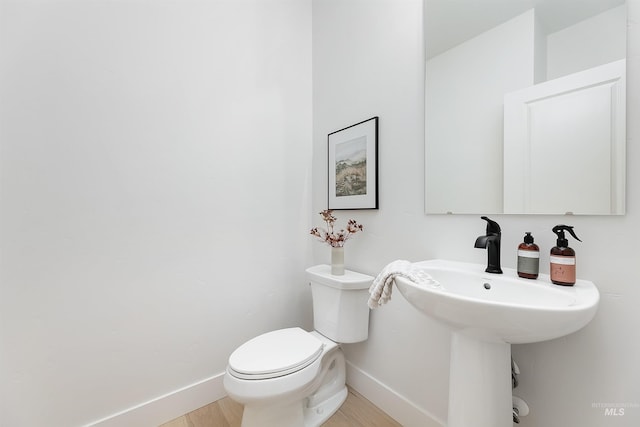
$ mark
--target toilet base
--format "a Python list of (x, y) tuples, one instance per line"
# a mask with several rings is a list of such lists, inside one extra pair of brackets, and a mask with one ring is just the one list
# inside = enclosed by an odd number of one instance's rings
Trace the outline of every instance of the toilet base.
[(245, 403), (241, 427), (318, 427), (331, 417), (341, 406), (347, 398), (348, 392), (346, 385), (346, 365), (344, 355), (340, 348), (336, 347), (323, 357), (321, 372), (311, 384), (298, 392), (300, 397), (296, 399), (291, 399), (292, 395), (283, 399), (268, 399), (263, 402), (257, 402)]
[(273, 427), (279, 426), (286, 427), (299, 427), (304, 425), (303, 409), (299, 402), (293, 402), (287, 405), (273, 405), (263, 406), (249, 405), (245, 406), (242, 417), (241, 427), (252, 427), (256, 426)]
[(328, 420), (341, 406), (347, 398), (348, 391), (345, 385), (343, 389), (326, 400), (312, 407), (305, 405), (304, 406), (298, 401), (283, 406), (273, 405), (261, 406), (249, 405), (244, 408), (241, 427), (252, 427), (256, 426), (265, 427), (318, 427)]
[(304, 407), (304, 427), (318, 427), (330, 418), (335, 413), (336, 413), (345, 401), (348, 395), (347, 387), (346, 386), (336, 394), (324, 401), (314, 407)]

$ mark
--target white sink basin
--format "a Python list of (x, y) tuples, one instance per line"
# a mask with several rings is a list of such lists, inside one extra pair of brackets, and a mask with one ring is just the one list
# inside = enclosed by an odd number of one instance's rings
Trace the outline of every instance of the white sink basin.
[(536, 280), (518, 278), (515, 270), (503, 268), (504, 275), (484, 273), (485, 265), (438, 260), (414, 263), (439, 282), (440, 286), (419, 286), (407, 279), (396, 278), (396, 286), (408, 302), (425, 314), (447, 324), (454, 330), (485, 340), (512, 343), (529, 343), (561, 337), (581, 329), (593, 318), (597, 309), (599, 298), (598, 290), (592, 282), (579, 279), (573, 287), (558, 286), (551, 283), (547, 275), (542, 275)]
[(484, 273), (485, 265), (438, 260), (430, 260), (413, 264), (429, 274), (439, 284), (422, 286), (401, 277), (395, 279), (396, 286), (407, 301), (424, 314), (448, 325), (452, 329), (448, 420), (447, 427), (512, 427), (511, 343), (529, 343), (561, 337), (574, 332), (585, 326), (594, 317), (599, 301), (599, 292), (592, 282), (579, 279), (573, 287), (565, 287), (552, 284), (547, 275), (540, 275), (538, 280), (520, 279), (513, 269), (503, 269), (504, 275)]

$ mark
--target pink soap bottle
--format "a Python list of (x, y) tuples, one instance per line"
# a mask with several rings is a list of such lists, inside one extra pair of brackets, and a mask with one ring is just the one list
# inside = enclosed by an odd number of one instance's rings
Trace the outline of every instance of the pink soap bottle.
[(552, 283), (565, 286), (573, 286), (576, 281), (576, 260), (575, 251), (568, 246), (568, 241), (564, 235), (564, 231), (568, 231), (576, 240), (581, 241), (574, 232), (572, 226), (562, 225), (557, 225), (551, 230), (558, 236), (556, 246), (551, 249), (550, 254), (550, 276)]

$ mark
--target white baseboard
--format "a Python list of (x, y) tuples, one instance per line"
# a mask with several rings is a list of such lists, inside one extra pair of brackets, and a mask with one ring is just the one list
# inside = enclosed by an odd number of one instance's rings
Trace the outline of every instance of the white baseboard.
[(83, 427), (156, 427), (162, 424), (226, 396), (223, 384), (224, 372), (195, 383), (109, 416), (88, 424)]
[[(85, 425), (84, 427), (155, 427), (208, 404), (225, 397), (226, 393), (223, 386), (224, 372), (195, 383)], [(356, 366), (347, 361), (347, 384), (398, 422), (405, 427), (444, 427), (446, 424)]]
[(367, 399), (394, 419), (404, 427), (443, 427), (446, 425), (444, 421), (438, 419), (403, 396), (393, 390), (359, 368), (347, 361), (347, 384)]

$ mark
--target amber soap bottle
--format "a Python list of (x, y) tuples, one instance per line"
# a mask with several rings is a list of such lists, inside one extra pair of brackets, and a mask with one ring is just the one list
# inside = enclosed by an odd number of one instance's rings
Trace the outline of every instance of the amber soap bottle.
[(518, 246), (517, 259), (517, 273), (519, 277), (530, 279), (537, 279), (539, 272), (539, 260), (540, 256), (539, 247), (534, 242), (534, 238), (530, 232), (526, 232), (523, 243)]
[(576, 235), (572, 226), (562, 225), (557, 225), (551, 230), (558, 236), (556, 246), (551, 249), (550, 254), (550, 276), (552, 283), (565, 286), (573, 286), (576, 281), (576, 255), (574, 250), (568, 246), (568, 241), (565, 236), (564, 231), (568, 231), (576, 240), (581, 241)]

